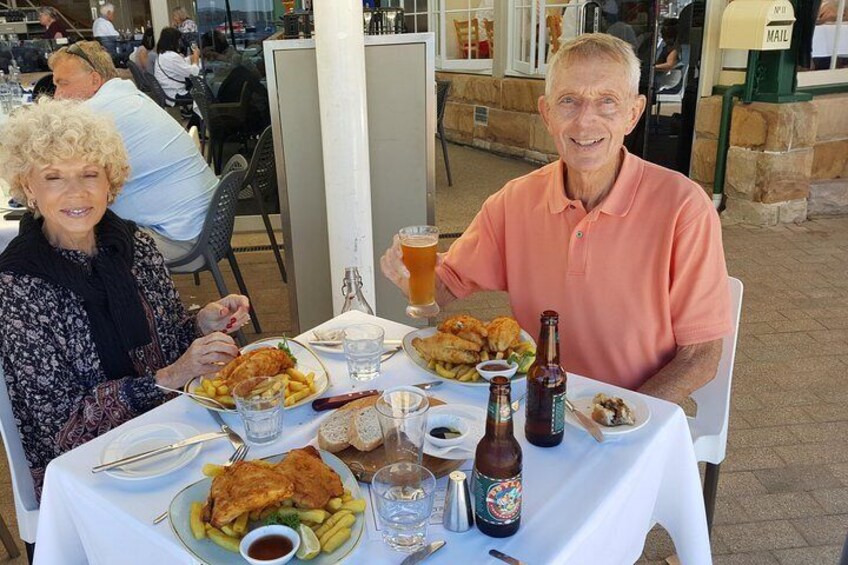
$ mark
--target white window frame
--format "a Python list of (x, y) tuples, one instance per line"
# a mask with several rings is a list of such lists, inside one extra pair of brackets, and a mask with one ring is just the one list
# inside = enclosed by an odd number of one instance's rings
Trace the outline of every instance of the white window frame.
[(469, 20), (473, 18), (472, 14), (478, 9), (471, 7), (447, 10), (445, 6), (446, 0), (430, 0), (431, 21), (437, 18), (439, 30), (437, 34), (437, 41), (436, 66), (438, 70), (483, 72), (487, 71), (491, 75), (493, 59), (473, 59), (469, 58), (461, 59), (449, 59), (444, 55), (448, 52), (447, 45), (448, 37), (452, 41), (456, 40), (452, 21), (450, 31), (447, 27), (447, 13), (466, 13)]

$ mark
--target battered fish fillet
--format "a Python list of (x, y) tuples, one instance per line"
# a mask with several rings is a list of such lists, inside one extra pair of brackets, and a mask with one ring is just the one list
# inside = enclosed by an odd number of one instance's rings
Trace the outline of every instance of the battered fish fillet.
[(427, 338), (417, 338), (412, 341), (412, 346), (424, 356), (439, 361), (457, 364), (470, 364), (479, 362), (481, 345), (448, 333), (438, 332)]
[(488, 332), (485, 324), (481, 321), (469, 315), (457, 315), (447, 319), (438, 326), (438, 331), (455, 335), (459, 337), (477, 344), (481, 346), (485, 345)]
[(275, 467), (294, 483), (293, 501), (299, 508), (323, 508), (331, 498), (343, 496), (344, 492), (342, 482), (338, 474), (323, 462), (317, 450), (310, 445), (303, 448), (291, 450), (283, 460)]
[(217, 376), (232, 389), (237, 384), (249, 378), (259, 376), (271, 376), (279, 374), (289, 368), (294, 367), (294, 363), (288, 354), (281, 349), (268, 347), (254, 350), (239, 356), (222, 369)]
[(507, 351), (506, 350), (519, 344), (521, 328), (515, 319), (508, 317), (499, 317), (491, 321), (488, 326), (488, 345), (491, 350), (497, 352)]
[(292, 497), (295, 491), (295, 486), (288, 474), (278, 467), (261, 462), (249, 461), (243, 461), (235, 463), (213, 479), (206, 508), (211, 524), (218, 527), (228, 524), (246, 512), (262, 509), (268, 506), (278, 504), (284, 500)]

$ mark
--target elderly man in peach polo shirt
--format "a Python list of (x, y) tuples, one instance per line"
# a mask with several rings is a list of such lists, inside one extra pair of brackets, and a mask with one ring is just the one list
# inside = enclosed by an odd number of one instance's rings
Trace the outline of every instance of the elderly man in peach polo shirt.
[[(623, 138), (635, 127), (647, 103), (638, 93), (639, 63), (629, 44), (606, 34), (587, 34), (565, 44), (549, 63), (545, 95), (539, 99), (539, 110), (556, 145), (561, 159), (510, 183), (488, 199), (467, 230), (440, 259), (437, 271), (437, 300), (441, 306), (479, 290), (508, 290), (512, 311), (523, 328), (538, 336), (540, 312), (550, 308), (559, 312), (562, 361), (566, 370), (679, 403), (714, 377), (721, 354), (722, 337), (731, 330), (729, 293), (719, 220), (705, 191), (684, 176), (635, 157), (623, 148)], [(406, 293), (409, 285), (398, 241), (381, 258), (382, 273)]]

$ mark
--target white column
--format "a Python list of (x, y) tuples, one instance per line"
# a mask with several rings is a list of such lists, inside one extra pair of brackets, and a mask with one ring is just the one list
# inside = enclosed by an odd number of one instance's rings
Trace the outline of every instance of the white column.
[(158, 42), (159, 35), (162, 29), (170, 26), (170, 11), (168, 5), (167, 0), (150, 0), (151, 24), (154, 31), (154, 36)]
[(363, 279), (363, 291), (370, 305), (376, 309), (371, 201), (363, 21), (362, 0), (316, 0), (313, 4), (316, 31), (315, 36), (321, 127), (331, 274), (334, 312), (338, 315), (344, 302), (340, 294), (345, 266), (358, 266)]

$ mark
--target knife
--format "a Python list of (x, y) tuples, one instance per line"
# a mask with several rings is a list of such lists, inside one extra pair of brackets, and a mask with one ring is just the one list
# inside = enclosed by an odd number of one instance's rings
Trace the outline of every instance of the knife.
[[(314, 339), (307, 342), (311, 345), (315, 345), (329, 347), (343, 347), (343, 341), (339, 340), (322, 340)], [(402, 340), (396, 339), (384, 339), (383, 344), (385, 346), (397, 346), (402, 345)]]
[(567, 408), (577, 419), (581, 425), (594, 439), (600, 443), (604, 442), (604, 436), (600, 428), (596, 422), (580, 411), (578, 411), (572, 403), (566, 398), (565, 403)]
[[(312, 406), (315, 411), (320, 411), (336, 409), (349, 403), (355, 400), (381, 394), (382, 391), (376, 390), (368, 390), (317, 399), (312, 402)], [(441, 386), (443, 382), (437, 381), (421, 383), (412, 386), (424, 390), (429, 390)]]
[(447, 543), (443, 540), (438, 540), (427, 545), (408, 556), (401, 562), (401, 565), (415, 565), (426, 559), (431, 555), (443, 547)]
[(511, 565), (526, 565), (525, 563), (515, 558), (494, 549), (490, 549), (489, 554), (494, 557)]
[(227, 436), (225, 432), (221, 431), (201, 434), (179, 441), (175, 443), (110, 462), (99, 465), (92, 468), (92, 473), (97, 473), (106, 470), (126, 465), (148, 459), (167, 452), (184, 447)]

